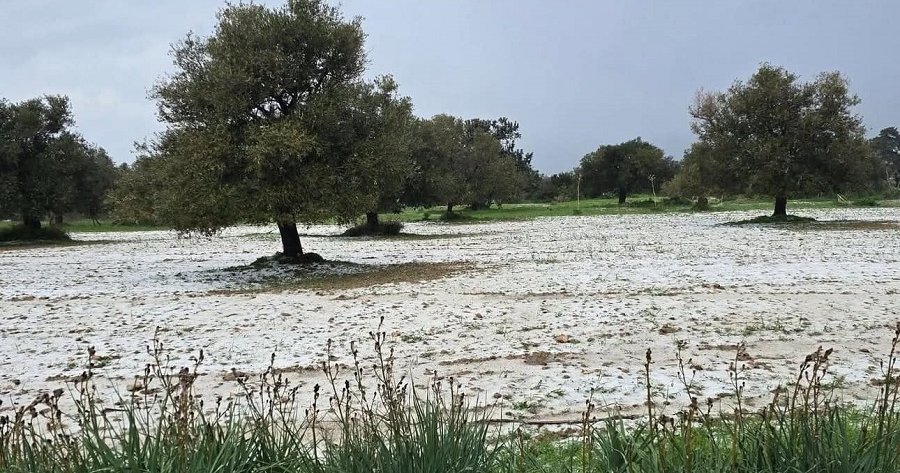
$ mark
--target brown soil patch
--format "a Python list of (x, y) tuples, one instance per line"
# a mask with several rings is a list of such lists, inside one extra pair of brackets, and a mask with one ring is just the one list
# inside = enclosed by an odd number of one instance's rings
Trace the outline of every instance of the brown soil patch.
[(814, 231), (869, 230), (900, 230), (900, 222), (892, 221), (876, 221), (854, 220), (835, 220), (831, 221), (820, 221), (798, 224), (786, 227), (795, 231)]
[(444, 278), (470, 270), (475, 266), (470, 263), (459, 262), (425, 263), (416, 262), (374, 267), (372, 270), (353, 274), (345, 274), (321, 277), (297, 282), (297, 287), (303, 288), (327, 290), (347, 290), (386, 284), (411, 283), (435, 280)]
[[(305, 275), (300, 271), (271, 279), (249, 287), (211, 291), (207, 294), (227, 295), (290, 291), (297, 290), (343, 291), (388, 284), (411, 283), (423, 282), (445, 278), (473, 269), (475, 264), (465, 262), (415, 262), (380, 266), (354, 265), (358, 268), (351, 273), (315, 274)], [(348, 295), (340, 295), (341, 298), (350, 299)], [(343, 262), (344, 266), (351, 264)], [(342, 263), (333, 263), (339, 266)]]
[(97, 241), (67, 240), (68, 241), (58, 240), (40, 240), (36, 241), (8, 242), (0, 242), (0, 252), (4, 252), (26, 250), (45, 248), (68, 247), (92, 245), (118, 243), (118, 241), (109, 240)]

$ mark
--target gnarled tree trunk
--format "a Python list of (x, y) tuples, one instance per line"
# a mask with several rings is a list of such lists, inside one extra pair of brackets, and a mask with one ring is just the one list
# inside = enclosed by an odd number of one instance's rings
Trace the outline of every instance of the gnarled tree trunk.
[(282, 255), (289, 257), (300, 257), (303, 253), (298, 232), (296, 223), (292, 222), (281, 222), (277, 223), (283, 247)]
[(786, 209), (787, 201), (787, 196), (783, 194), (776, 195), (776, 197), (773, 216), (778, 217), (786, 217), (787, 215)]

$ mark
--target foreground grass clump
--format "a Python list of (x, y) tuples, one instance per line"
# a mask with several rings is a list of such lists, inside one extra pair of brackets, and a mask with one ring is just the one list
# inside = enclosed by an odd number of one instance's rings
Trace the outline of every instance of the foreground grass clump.
[[(731, 409), (713, 413), (714, 400), (697, 400), (693, 378), (679, 352), (679, 377), (688, 405), (672, 417), (658, 413), (651, 383), (652, 355), (648, 349), (643, 373), (647, 391), (647, 413), (634, 424), (614, 415), (598, 418), (590, 399), (567, 440), (542, 440), (519, 428), (508, 429), (460, 393), (455, 380), (434, 378), (425, 388), (415, 388), (395, 372), (393, 351), (385, 346), (387, 336), (380, 330), (370, 334), (375, 354), (366, 361), (352, 345), (352, 367), (323, 362), (324, 384), (313, 387), (311, 403), (299, 403), (299, 390), (274, 367), (274, 354), (269, 368), (255, 379), (245, 374), (237, 380), (247, 394), (240, 403), (218, 399), (212, 407), (195, 398), (194, 385), (203, 356), (201, 351), (193, 368), (172, 369), (163, 358), (163, 346), (157, 339), (150, 350), (154, 360), (133, 390), (134, 396), (117, 407), (97, 398), (91, 366), (72, 385), (76, 413), (68, 414), (60, 407), (63, 390), (41, 396), (0, 419), (0, 472), (39, 472), (139, 471), (144, 472), (386, 472), (482, 472), (486, 473), (589, 472), (900, 472), (900, 415), (897, 352), (900, 335), (899, 323), (883, 367), (883, 378), (873, 385), (878, 400), (866, 411), (841, 405), (827, 379), (832, 351), (819, 349), (805, 358), (791, 383), (776, 390), (773, 401), (761, 412), (750, 412), (743, 406), (744, 374), (737, 355), (729, 368), (733, 392)], [(333, 359), (329, 342), (326, 359)]]
[(5, 227), (0, 228), (0, 242), (23, 242), (46, 241), (70, 241), (69, 236), (62, 229), (55, 227), (43, 227), (37, 228), (21, 225)]

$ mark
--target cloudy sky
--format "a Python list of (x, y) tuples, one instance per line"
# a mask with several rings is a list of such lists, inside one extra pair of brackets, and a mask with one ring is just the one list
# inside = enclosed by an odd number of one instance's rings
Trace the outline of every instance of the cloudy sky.
[[(900, 17), (900, 1), (762, 0), (607, 0), (343, 0), (345, 15), (364, 17), (371, 75), (393, 73), (405, 94), (413, 98), (418, 116), (448, 113), (468, 118), (507, 116), (520, 122), (525, 147), (535, 152), (535, 166), (548, 173), (572, 168), (581, 156), (603, 143), (616, 143), (639, 136), (659, 145), (669, 154), (679, 157), (692, 140), (687, 109), (697, 89), (722, 90), (737, 78), (747, 78), (762, 61), (780, 65), (808, 79), (825, 70), (841, 70), (863, 102), (858, 109), (872, 135), (883, 127), (900, 125), (900, 65), (896, 19)], [(171, 68), (168, 46), (191, 30), (204, 35), (212, 30), (216, 12), (225, 2), (213, 0), (0, 0), (0, 96), (15, 101), (47, 93), (68, 95), (72, 100), (78, 128), (88, 139), (106, 148), (117, 162), (132, 161), (132, 145), (159, 130), (154, 104), (147, 99), (147, 90)], [(276, 5), (280, 1), (256, 1)]]

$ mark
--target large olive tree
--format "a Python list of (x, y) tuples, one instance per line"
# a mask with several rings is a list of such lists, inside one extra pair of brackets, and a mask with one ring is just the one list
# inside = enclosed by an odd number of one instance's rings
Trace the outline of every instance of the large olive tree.
[(837, 192), (865, 187), (878, 173), (878, 166), (864, 137), (864, 129), (859, 118), (852, 109), (860, 100), (849, 92), (847, 81), (837, 72), (822, 73), (814, 82), (800, 82), (798, 76), (782, 68), (764, 64), (745, 82), (737, 81), (724, 93), (700, 93), (690, 111), (693, 118), (692, 128), (704, 146), (705, 152), (728, 174), (739, 180), (738, 187), (748, 193), (769, 195), (775, 197), (774, 216), (785, 216), (789, 195), (823, 192)]
[(357, 19), (348, 20), (322, 0), (291, 0), (276, 10), (253, 4), (230, 5), (220, 12), (216, 28), (209, 37), (189, 36), (173, 47), (175, 73), (158, 84), (153, 93), (159, 104), (159, 115), (169, 127), (151, 147), (165, 177), (166, 190), (160, 194), (158, 216), (178, 230), (210, 232), (239, 222), (278, 223), (284, 255), (295, 258), (304, 255), (296, 224), (327, 219), (348, 220), (362, 212), (378, 210), (387, 176), (400, 169), (393, 160), (399, 155), (384, 134), (398, 128), (409, 112), (408, 100), (396, 97), (396, 85), (387, 78), (368, 85), (361, 78), (366, 63), (363, 48), (364, 34)]

